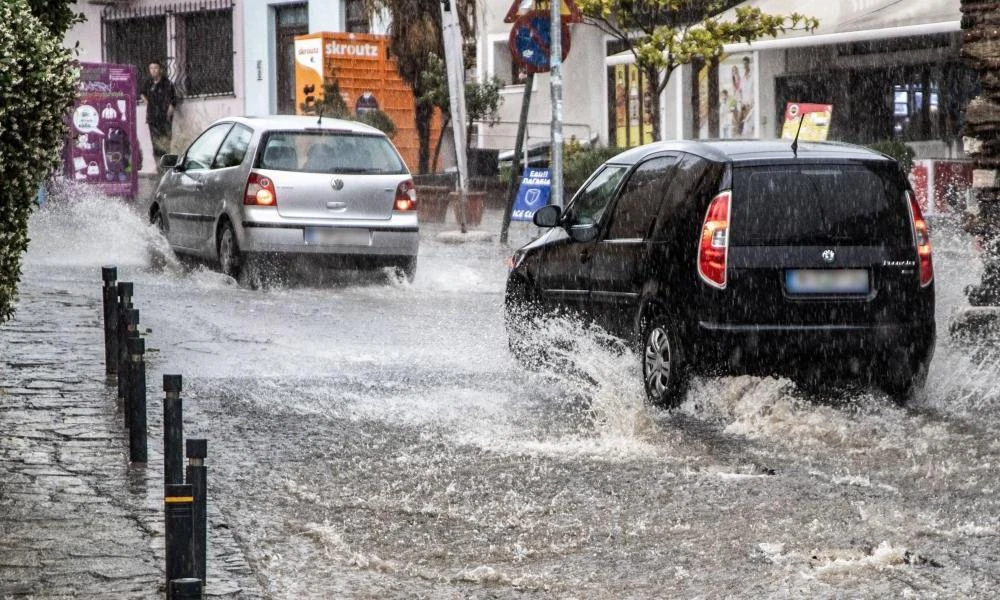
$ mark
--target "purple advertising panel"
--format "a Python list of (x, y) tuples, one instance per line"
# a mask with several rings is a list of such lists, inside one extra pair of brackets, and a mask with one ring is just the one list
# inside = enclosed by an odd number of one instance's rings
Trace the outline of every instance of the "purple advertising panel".
[(98, 186), (105, 194), (135, 198), (138, 189), (139, 149), (136, 130), (136, 107), (137, 77), (136, 68), (131, 65), (92, 63), (80, 63), (79, 94), (71, 116), (70, 135), (66, 150), (65, 172), (67, 177), (77, 182)]

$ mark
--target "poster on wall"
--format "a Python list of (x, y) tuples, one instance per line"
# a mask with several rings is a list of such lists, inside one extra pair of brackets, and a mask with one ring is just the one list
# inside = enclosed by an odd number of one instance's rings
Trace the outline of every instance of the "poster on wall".
[(799, 141), (825, 141), (828, 137), (832, 114), (832, 105), (824, 104), (789, 102), (786, 106), (781, 138), (788, 140), (795, 139), (797, 132)]
[(134, 198), (138, 189), (139, 147), (136, 130), (136, 108), (137, 74), (134, 65), (95, 63), (80, 63), (79, 93), (70, 120), (70, 138), (65, 149), (65, 175), (76, 182), (97, 186), (104, 194)]
[(756, 105), (756, 93), (758, 76), (755, 58), (755, 53), (735, 53), (720, 58), (718, 71), (719, 79), (719, 118), (721, 138), (757, 138), (759, 115)]
[(612, 95), (614, 103), (612, 109), (614, 121), (613, 138), (617, 147), (625, 148), (653, 142), (653, 112), (657, 106), (654, 96), (652, 84), (635, 65), (620, 64), (613, 67), (611, 85), (613, 85)]

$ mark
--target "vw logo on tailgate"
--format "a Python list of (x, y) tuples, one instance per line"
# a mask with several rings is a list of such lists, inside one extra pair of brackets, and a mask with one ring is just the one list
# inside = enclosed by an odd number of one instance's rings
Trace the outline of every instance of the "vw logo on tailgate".
[(343, 189), (344, 183), (342, 179), (336, 178), (331, 179), (331, 185), (333, 189), (339, 191)]
[(831, 249), (827, 249), (823, 251), (821, 256), (826, 263), (833, 263), (836, 257), (835, 252)]

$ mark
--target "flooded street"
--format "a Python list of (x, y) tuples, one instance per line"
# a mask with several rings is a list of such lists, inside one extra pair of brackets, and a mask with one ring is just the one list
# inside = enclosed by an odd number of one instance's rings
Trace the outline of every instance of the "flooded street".
[[(1000, 352), (950, 341), (949, 316), (966, 302), (961, 289), (978, 278), (972, 241), (947, 222), (934, 223), (938, 340), (925, 400), (901, 409), (880, 393), (862, 389), (836, 393), (799, 390), (790, 380), (752, 377), (697, 379), (682, 407), (668, 413), (645, 405), (638, 357), (609, 352), (597, 336), (572, 323), (556, 322), (544, 333), (556, 347), (572, 340), (574, 369), (525, 371), (510, 358), (502, 317), (506, 249), (494, 243), (447, 244), (434, 238), (435, 227), (425, 226), (415, 282), (348, 274), (260, 291), (244, 289), (209, 269), (170, 262), (162, 270), (149, 269), (149, 255), (163, 242), (126, 206), (88, 199), (67, 207), (52, 207), (33, 216), (22, 287), (99, 298), (101, 264), (118, 264), (120, 280), (134, 281), (146, 342), (151, 415), (159, 411), (161, 374), (183, 373), (186, 436), (209, 439), (210, 500), (237, 541), (261, 584), (272, 598), (827, 598), (993, 598), (1000, 589), (1000, 491), (996, 473), (1000, 465)], [(484, 228), (498, 231), (497, 215), (488, 215)]]

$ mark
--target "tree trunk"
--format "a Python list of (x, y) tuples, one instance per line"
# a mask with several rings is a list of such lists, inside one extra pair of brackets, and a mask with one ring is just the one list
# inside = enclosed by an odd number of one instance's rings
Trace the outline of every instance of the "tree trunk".
[(661, 126), (660, 99), (662, 95), (662, 90), (666, 85), (661, 86), (660, 71), (654, 67), (647, 67), (645, 75), (649, 88), (653, 92), (650, 96), (650, 100), (653, 104), (649, 112), (653, 131), (652, 134), (653, 141), (660, 141), (661, 137)]
[(963, 38), (962, 55), (979, 74), (981, 89), (980, 96), (972, 100), (966, 110), (963, 136), (967, 155), (974, 160), (977, 175), (972, 192), (978, 202), (979, 215), (966, 214), (963, 219), (966, 229), (980, 238), (983, 250), (984, 271), (980, 283), (966, 290), (972, 305), (1000, 305), (1000, 145), (996, 142), (1000, 129), (1000, 36), (996, 33), (1000, 25), (1000, 4), (978, 0), (961, 0)]
[(415, 125), (417, 129), (419, 141), (418, 170), (418, 174), (427, 174), (429, 170), (431, 126), (434, 111), (434, 107), (427, 103), (418, 102), (416, 106), (415, 115)]
[(450, 115), (445, 115), (439, 135), (436, 142), (431, 165), (433, 170), (436, 172), (440, 155), (442, 145), (446, 132), (451, 120)]

